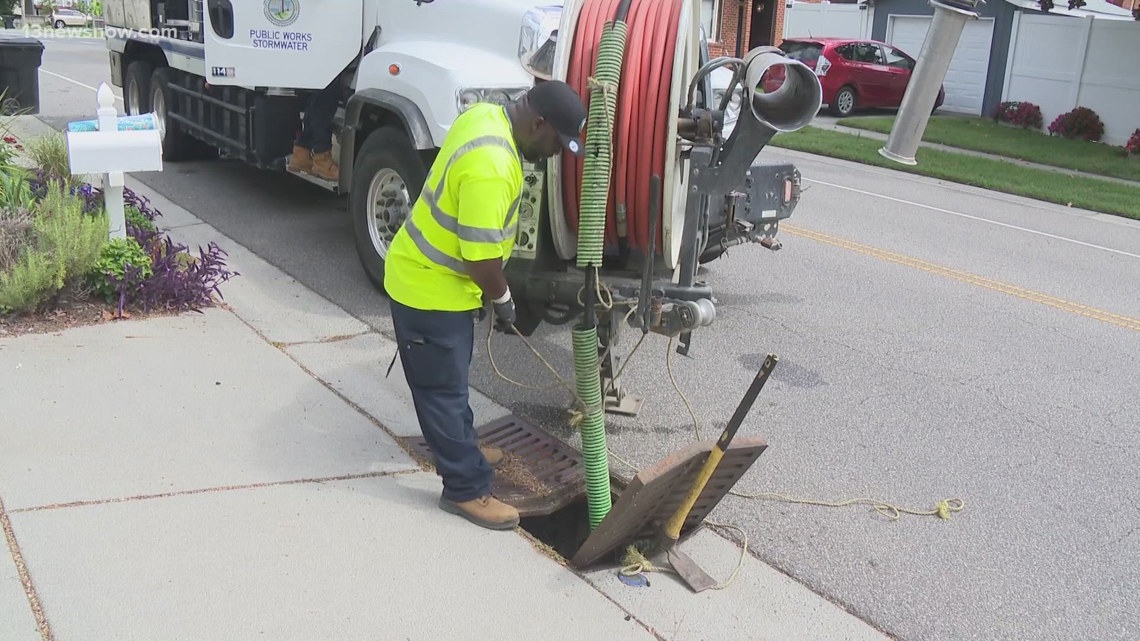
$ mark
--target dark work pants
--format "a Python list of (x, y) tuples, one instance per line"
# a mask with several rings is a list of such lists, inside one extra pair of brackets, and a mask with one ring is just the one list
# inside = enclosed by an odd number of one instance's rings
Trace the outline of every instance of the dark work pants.
[(339, 101), (336, 79), (329, 86), (322, 90), (311, 94), (306, 107), (298, 144), (311, 150), (313, 154), (319, 154), (330, 150), (332, 146), (331, 140), (333, 124)]
[(458, 502), (479, 498), (491, 492), (492, 470), (478, 447), (473, 412), (470, 406), (468, 381), (474, 343), (474, 316), (472, 312), (423, 311), (411, 308), (389, 299), (401, 363), (412, 395), (421, 430), (434, 456), (437, 472), (443, 479), (443, 498)]

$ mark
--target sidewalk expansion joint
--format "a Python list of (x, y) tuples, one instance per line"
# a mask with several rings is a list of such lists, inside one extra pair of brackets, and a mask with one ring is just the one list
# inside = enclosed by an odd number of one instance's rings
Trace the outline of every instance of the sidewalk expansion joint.
[(11, 514), (26, 513), (51, 510), (122, 503), (192, 495), (274, 487), (303, 484), (315, 484), (331, 482), (399, 476), (423, 472), (418, 467), (409, 469), (341, 475), (339, 476), (312, 478), (210, 487), (125, 497), (68, 502), (14, 509), (9, 512)]
[(24, 560), (2, 500), (0, 498), (0, 528), (2, 528), (21, 583), (38, 626), (42, 641), (53, 641), (53, 634), (44, 614), (37, 594)]
[(296, 346), (316, 344), (326, 344), (347, 341), (359, 337), (379, 333), (372, 329), (352, 334), (346, 334), (336, 335), (315, 340), (301, 341), (269, 341), (266, 339), (270, 344), (279, 349), (285, 349)]
[[(287, 351), (286, 347), (295, 345), (337, 342), (363, 336), (375, 334), (387, 338), (383, 333), (375, 329), (371, 329), (355, 334), (342, 335), (316, 341), (306, 342), (290, 342), (272, 341), (259, 329), (235, 312), (232, 308), (226, 307), (228, 311), (270, 345), (279, 349), (285, 356), (291, 360), (304, 372), (322, 385), (338, 398), (387, 435), (415, 461), (418, 460), (412, 447), (359, 404), (351, 399), (315, 373)], [(431, 471), (433, 466), (420, 462), (420, 471)]]

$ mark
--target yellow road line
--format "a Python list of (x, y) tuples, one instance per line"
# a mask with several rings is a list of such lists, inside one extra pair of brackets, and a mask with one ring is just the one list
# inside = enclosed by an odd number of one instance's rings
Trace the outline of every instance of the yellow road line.
[(867, 256), (913, 268), (1033, 302), (1049, 306), (1063, 311), (1104, 322), (1135, 331), (1140, 331), (1140, 318), (1125, 316), (987, 278), (975, 274), (942, 266), (915, 258), (847, 240), (826, 234), (790, 225), (785, 224), (780, 226), (781, 232), (806, 238), (859, 253)]

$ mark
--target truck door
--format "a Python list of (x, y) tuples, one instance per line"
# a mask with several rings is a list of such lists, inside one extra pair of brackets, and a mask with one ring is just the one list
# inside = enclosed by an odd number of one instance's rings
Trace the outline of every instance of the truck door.
[(362, 45), (363, 0), (205, 0), (204, 26), (206, 81), (213, 85), (318, 89), (326, 87), (360, 52)]

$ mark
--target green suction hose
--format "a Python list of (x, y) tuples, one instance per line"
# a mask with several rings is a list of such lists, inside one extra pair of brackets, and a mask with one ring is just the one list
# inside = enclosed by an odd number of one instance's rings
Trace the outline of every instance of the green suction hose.
[(584, 294), (586, 313), (585, 321), (573, 329), (573, 347), (577, 393), (585, 406), (581, 430), (590, 530), (596, 529), (611, 509), (610, 477), (599, 364), (597, 323), (594, 308), (597, 290), (597, 270), (602, 264), (607, 205), (612, 169), (612, 145), (618, 86), (626, 43), (627, 27), (623, 19), (629, 3), (622, 2), (615, 20), (606, 24), (599, 43), (597, 64), (590, 88), (591, 92), (584, 157), (583, 178), (579, 217), (577, 266), (587, 270)]
[(577, 391), (582, 400), (590, 408), (582, 423), (582, 449), (584, 460), (588, 509), (591, 531), (597, 528), (611, 508), (611, 495), (608, 462), (608, 451), (605, 432), (597, 342), (597, 326), (579, 325), (573, 329), (573, 348)]
[(617, 95), (627, 35), (627, 25), (623, 22), (611, 22), (606, 24), (599, 43), (596, 70), (591, 82), (591, 98), (589, 107), (582, 189), (580, 201), (577, 258), (577, 267), (600, 266), (602, 262), (607, 201), (609, 194), (612, 169), (612, 144)]

